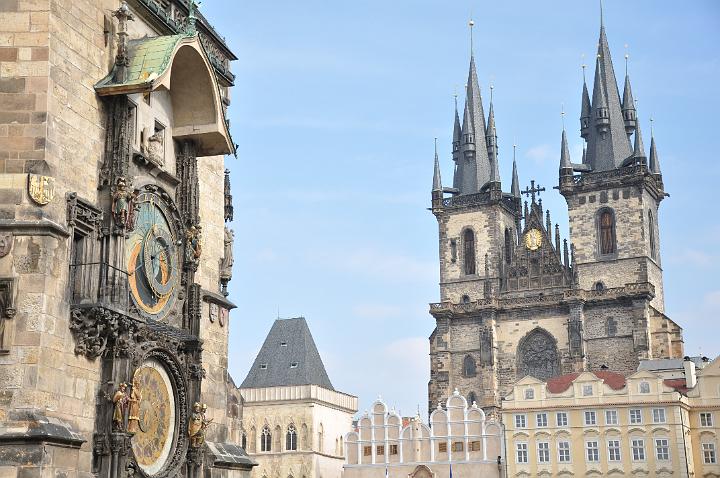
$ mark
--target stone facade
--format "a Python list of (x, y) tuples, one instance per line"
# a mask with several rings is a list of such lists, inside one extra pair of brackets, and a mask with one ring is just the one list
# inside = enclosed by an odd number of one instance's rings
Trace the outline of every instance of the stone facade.
[[(521, 193), (515, 161), (510, 192), (502, 192), (497, 167), (494, 109), (491, 102), (486, 125), (472, 57), (462, 127), (457, 111), (453, 138), (454, 186), (442, 188), (437, 153), (432, 193), (432, 211), (438, 222), (440, 277), (440, 302), (429, 305), (437, 326), (430, 337), (431, 375), (429, 385), (429, 405), (447, 399), (455, 388), (470, 401), (476, 401), (491, 417), (514, 383), (527, 374), (542, 379), (566, 373), (607, 368), (627, 374), (633, 373), (642, 359), (683, 357), (682, 329), (665, 315), (658, 220), (659, 203), (666, 197), (653, 137), (649, 161), (645, 153), (628, 77), (623, 98), (605, 93), (618, 90), (603, 26), (601, 32), (592, 105), (585, 85), (583, 91), (582, 135), (588, 145), (581, 164), (571, 163), (565, 131), (562, 135), (558, 188), (568, 204), (570, 237), (565, 240), (540, 199), (547, 189), (533, 182)], [(465, 174), (487, 160), (492, 174), (485, 184), (469, 184)]]
[(439, 403), (430, 416), (429, 426), (418, 416), (405, 421), (394, 410), (390, 411), (382, 400), (378, 399), (358, 421), (357, 430), (347, 434), (345, 442), (347, 459), (343, 472), (343, 478), (377, 478), (390, 477), (394, 478), (415, 477), (419, 478), (476, 477), (504, 477), (504, 467), (503, 428), (501, 423), (486, 418), (484, 412), (475, 404), (470, 407), (465, 399), (456, 391), (444, 404)]
[[(235, 151), (224, 118), (233, 77), (227, 66), (234, 57), (192, 3), (137, 0), (124, 7), (117, 1), (9, 0), (0, 7), (0, 240), (0, 476), (198, 476), (244, 476), (253, 465), (236, 443), (240, 436), (241, 399), (226, 370), (230, 304), (221, 292), (220, 264), (227, 251), (223, 241), (225, 224), (224, 203), (229, 192), (224, 185), (224, 155)], [(168, 430), (173, 430), (168, 449), (159, 450), (160, 466), (140, 463), (136, 444), (152, 423), (147, 406), (131, 382), (154, 363), (168, 392)], [(132, 290), (143, 267), (128, 270), (128, 260), (141, 260), (128, 249), (144, 206), (157, 206), (165, 213), (172, 242), (158, 236), (153, 244), (143, 238), (141, 247), (159, 246), (164, 251), (146, 254), (159, 270), (143, 279), (155, 284), (159, 305), (143, 310)], [(195, 401), (208, 405), (201, 426), (205, 440), (187, 437)], [(190, 227), (202, 226), (202, 240), (191, 246)], [(138, 50), (155, 48), (158, 55), (141, 61)], [(196, 95), (185, 97), (188, 85), (196, 85)], [(119, 394), (121, 382), (128, 382), (125, 395)], [(154, 397), (157, 390), (146, 390), (147, 401)], [(194, 258), (185, 253), (190, 249), (199, 253)], [(191, 109), (198, 121), (187, 119)], [(141, 432), (132, 431), (139, 420)]]

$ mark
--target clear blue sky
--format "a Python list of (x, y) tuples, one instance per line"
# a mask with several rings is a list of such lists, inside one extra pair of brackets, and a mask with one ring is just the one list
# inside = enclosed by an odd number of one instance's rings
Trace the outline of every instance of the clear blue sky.
[[(597, 1), (506, 1), (372, 0), (360, 1), (278, 0), (274, 1), (206, 1), (201, 8), (239, 57), (233, 67), (237, 77), (230, 114), (234, 139), (239, 144), (238, 159), (229, 159), (235, 203), (235, 266), (230, 298), (240, 306), (231, 315), (230, 370), (238, 383), (243, 380), (275, 317), (306, 316), (335, 388), (360, 396), (361, 412), (380, 394), (407, 415), (426, 407), (429, 367), (427, 338), (435, 325), (426, 305), (439, 299), (437, 224), (429, 210), (434, 136), (438, 138), (444, 179), (451, 179), (452, 94), (456, 85), (462, 92), (469, 61), (468, 19), (472, 8), (475, 25), (475, 53), (486, 106), (493, 83), (503, 189), (509, 190), (513, 137), (517, 143), (521, 186), (535, 179), (550, 189), (542, 198), (566, 232), (566, 202), (550, 187), (557, 184), (562, 102), (574, 158), (578, 162), (582, 54), (594, 58), (599, 30), (599, 10)], [(662, 203), (659, 219), (667, 314), (684, 328), (686, 353), (714, 356), (720, 352), (719, 228), (713, 192), (720, 184), (716, 133), (720, 107), (720, 2), (713, 1), (606, 0), (605, 22), (617, 74), (622, 82), (626, 43), (633, 89), (648, 148), (652, 115), (668, 198)]]

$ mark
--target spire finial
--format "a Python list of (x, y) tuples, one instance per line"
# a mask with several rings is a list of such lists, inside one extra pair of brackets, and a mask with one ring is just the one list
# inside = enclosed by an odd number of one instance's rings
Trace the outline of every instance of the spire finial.
[(489, 87), (490, 89), (490, 101), (492, 104), (493, 100), (493, 97), (494, 85), (491, 83)]
[(185, 33), (192, 35), (196, 33), (196, 22), (197, 18), (196, 13), (198, 7), (200, 3), (193, 0), (188, 1), (188, 12), (187, 23), (185, 27)]
[(434, 151), (436, 159), (438, 157), (437, 146), (437, 137), (435, 137), (434, 140)]
[(454, 91), (453, 94), (455, 109), (457, 113), (457, 105), (458, 91), (458, 87), (457, 83), (454, 87)]
[(564, 121), (565, 115), (564, 107), (564, 103), (561, 103), (561, 116), (562, 128), (564, 132), (565, 130), (565, 125)]
[(628, 43), (624, 44), (625, 52), (624, 59), (625, 57), (625, 71), (626, 77), (628, 74), (628, 62), (629, 58), (628, 47)]
[(651, 131), (651, 138), (654, 137), (654, 118), (652, 117), (650, 117), (650, 121)]
[(581, 65), (583, 80), (584, 85), (586, 82), (586, 68), (587, 66), (585, 62), (585, 53), (581, 54), (581, 61), (582, 61)]
[(475, 24), (473, 20), (472, 21), (472, 16), (471, 14), (471, 18), (468, 23), (470, 32), (470, 48), (471, 56), (475, 55), (474, 54), (473, 45), (473, 28)]
[(600, 24), (601, 28), (604, 28), (603, 8), (603, 0), (600, 0)]

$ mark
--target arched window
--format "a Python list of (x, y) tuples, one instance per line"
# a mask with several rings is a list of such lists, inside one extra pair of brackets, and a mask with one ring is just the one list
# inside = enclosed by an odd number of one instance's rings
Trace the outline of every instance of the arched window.
[(343, 456), (344, 456), (345, 452), (344, 447), (343, 438), (344, 437), (340, 436), (339, 441), (339, 451), (338, 455)]
[(605, 288), (603, 282), (599, 281), (595, 283), (594, 286), (595, 291), (599, 292), (603, 292)]
[(600, 255), (607, 255), (616, 253), (616, 226), (614, 212), (610, 209), (602, 209), (598, 217), (599, 227), (599, 239)]
[(241, 439), (241, 447), (245, 450), (247, 451), (247, 435), (243, 432)]
[(505, 231), (504, 244), (505, 252), (504, 250), (505, 256), (505, 263), (510, 264), (512, 260), (512, 243), (511, 234), (510, 230), (506, 228)]
[(472, 275), (476, 273), (475, 244), (475, 239), (473, 231), (470, 229), (466, 229), (463, 234), (463, 243), (464, 265), (464, 271), (466, 275)]
[(617, 333), (617, 324), (614, 318), (608, 318), (606, 321), (606, 335), (609, 337), (613, 337), (618, 334)]
[(651, 258), (656, 259), (656, 255), (655, 232), (655, 228), (653, 216), (652, 211), (648, 210), (648, 224), (649, 232), (650, 252)]
[(473, 404), (477, 403), (477, 398), (475, 392), (471, 391), (468, 395), (467, 402), (468, 400), (468, 406), (472, 406)]
[(301, 434), (300, 432), (301, 440), (301, 449), (304, 450), (308, 450), (310, 447), (308, 441), (308, 428), (307, 426), (304, 422), (301, 426)]
[(320, 423), (318, 431), (318, 452), (323, 453), (324, 443), (324, 429), (322, 423)]
[(288, 428), (286, 435), (286, 450), (293, 451), (297, 450), (297, 434), (295, 426), (292, 423)]
[(272, 435), (268, 426), (266, 425), (262, 428), (261, 437), (261, 452), (270, 452), (272, 448)]
[(470, 355), (466, 355), (463, 361), (463, 375), (466, 377), (472, 377), (476, 376), (476, 363), (474, 359)]
[(469, 304), (470, 302), (470, 297), (467, 295), (463, 295), (461, 299), (463, 304)]

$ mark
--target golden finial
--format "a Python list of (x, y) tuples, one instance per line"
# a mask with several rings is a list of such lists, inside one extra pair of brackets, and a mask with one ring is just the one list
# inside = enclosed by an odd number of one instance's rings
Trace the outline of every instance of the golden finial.
[(475, 24), (471, 17), (468, 23), (470, 31), (470, 43), (471, 55), (473, 55), (473, 28)]

